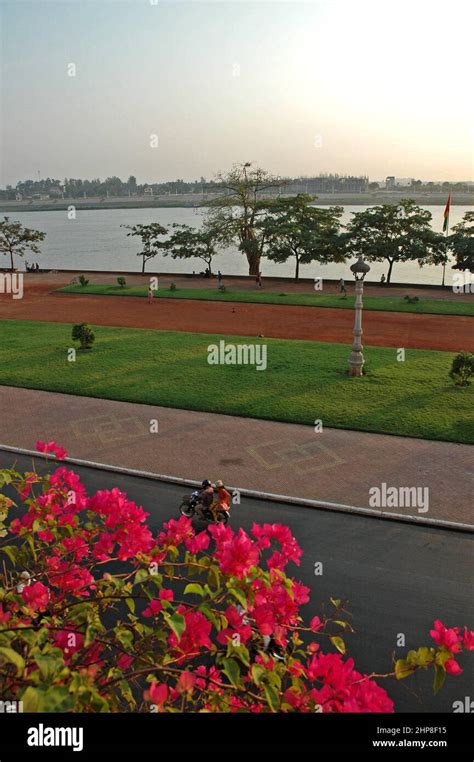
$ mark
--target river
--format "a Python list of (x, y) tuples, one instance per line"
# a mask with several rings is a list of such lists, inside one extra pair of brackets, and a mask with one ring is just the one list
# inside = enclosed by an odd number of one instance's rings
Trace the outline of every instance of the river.
[[(53, 269), (123, 271), (140, 271), (142, 259), (135, 254), (140, 247), (140, 240), (126, 235), (127, 231), (121, 226), (157, 222), (167, 227), (174, 223), (178, 223), (199, 226), (203, 218), (202, 210), (195, 210), (191, 208), (145, 208), (137, 209), (79, 210), (75, 219), (69, 219), (66, 211), (11, 212), (11, 220), (20, 220), (24, 225), (46, 232), (46, 239), (41, 245), (41, 254), (24, 256), (29, 261), (38, 261), (41, 268)], [(417, 263), (394, 264), (392, 282), (440, 285), (442, 276), (442, 268), (431, 266), (419, 267)], [(158, 256), (146, 264), (149, 272), (190, 272), (204, 269), (203, 261), (197, 259), (181, 260)], [(220, 269), (224, 274), (243, 275), (248, 273), (246, 260), (236, 247), (230, 247), (214, 259), (214, 269)], [(348, 263), (344, 265), (339, 264), (321, 265), (317, 263), (301, 266), (300, 277), (347, 278), (351, 276)], [(263, 276), (294, 276), (294, 260), (279, 265), (265, 259), (262, 264)], [(433, 216), (432, 223), (434, 230), (442, 230), (443, 206), (426, 206)], [(470, 207), (452, 206), (450, 217), (450, 227), (459, 222)], [(387, 263), (372, 263), (369, 280), (378, 280), (387, 269)], [(355, 212), (361, 211), (364, 207), (358, 206), (345, 206), (342, 222), (347, 223)], [(446, 285), (451, 283), (452, 269), (448, 266), (446, 270)], [(17, 257), (16, 264), (21, 266)]]

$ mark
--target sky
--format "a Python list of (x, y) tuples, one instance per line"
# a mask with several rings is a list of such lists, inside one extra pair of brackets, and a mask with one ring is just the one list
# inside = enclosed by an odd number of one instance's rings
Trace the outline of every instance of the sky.
[(472, 51), (473, 3), (467, 0), (312, 0), (308, 2), (271, 0), (213, 0), (0, 0), (1, 17), (0, 186), (38, 177), (99, 177), (136, 175), (138, 182), (209, 178), (239, 162), (251, 161), (274, 173), (287, 176), (312, 175), (328, 172), (363, 175), (379, 181), (389, 175), (427, 180), (473, 180), (473, 145)]

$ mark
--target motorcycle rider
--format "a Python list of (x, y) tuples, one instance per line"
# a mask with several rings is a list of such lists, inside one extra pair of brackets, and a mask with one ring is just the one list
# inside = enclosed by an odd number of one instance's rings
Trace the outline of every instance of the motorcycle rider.
[(209, 479), (202, 480), (202, 482), (198, 497), (198, 502), (196, 506), (196, 512), (200, 518), (205, 519), (204, 512), (206, 509), (210, 508), (214, 498), (214, 489), (212, 484)]

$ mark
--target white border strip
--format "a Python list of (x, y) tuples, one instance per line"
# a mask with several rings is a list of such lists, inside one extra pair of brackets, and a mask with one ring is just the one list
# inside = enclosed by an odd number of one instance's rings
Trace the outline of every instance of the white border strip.
[[(474, 533), (474, 525), (437, 519), (429, 519), (421, 516), (407, 515), (349, 505), (289, 496), (229, 486), (229, 490), (238, 489), (240, 494), (251, 498), (291, 504), (317, 509), (368, 516), (372, 518), (377, 518), (448, 529), (453, 529), (465, 532)], [(136, 477), (144, 478), (193, 487), (201, 487), (201, 482), (184, 478), (106, 464), (75, 458), (68, 457), (63, 460), (59, 461), (53, 455), (28, 449), (5, 445), (0, 443), (0, 450), (21, 455), (27, 455), (53, 461), (58, 464), (67, 463), (99, 470), (114, 472)]]

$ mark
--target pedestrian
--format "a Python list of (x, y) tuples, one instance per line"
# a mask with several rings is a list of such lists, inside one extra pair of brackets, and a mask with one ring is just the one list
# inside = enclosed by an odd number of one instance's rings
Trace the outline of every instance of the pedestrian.
[(345, 284), (344, 279), (341, 277), (339, 281), (339, 287), (340, 293), (344, 295), (345, 296), (347, 296), (347, 292)]
[(222, 278), (223, 278), (222, 274), (220, 270), (218, 270), (217, 276), (218, 286), (219, 289), (222, 284)]
[(263, 283), (262, 282), (262, 273), (259, 271), (256, 278), (256, 283), (258, 288), (262, 288)]
[(380, 281), (380, 285), (385, 285), (386, 279), (385, 274), (382, 274)]
[(153, 298), (154, 294), (153, 295), (153, 290), (150, 285), (148, 288), (148, 304), (150, 304), (153, 302)]

